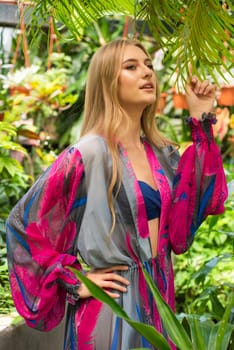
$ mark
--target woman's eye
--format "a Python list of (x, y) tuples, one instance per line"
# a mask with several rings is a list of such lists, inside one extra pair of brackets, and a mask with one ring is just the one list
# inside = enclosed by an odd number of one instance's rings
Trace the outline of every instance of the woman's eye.
[(147, 66), (149, 69), (154, 70), (153, 64), (147, 64)]
[(136, 66), (134, 65), (130, 65), (126, 66), (126, 69), (131, 70), (135, 70), (136, 68)]

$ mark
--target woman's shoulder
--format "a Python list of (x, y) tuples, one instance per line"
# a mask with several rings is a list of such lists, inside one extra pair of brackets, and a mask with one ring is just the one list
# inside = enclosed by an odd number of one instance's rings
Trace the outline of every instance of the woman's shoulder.
[(96, 134), (90, 133), (83, 136), (79, 139), (79, 140), (73, 147), (77, 148), (81, 154), (83, 160), (89, 160), (100, 159), (107, 156), (109, 154), (108, 149), (108, 147), (106, 141), (104, 137), (98, 134)]

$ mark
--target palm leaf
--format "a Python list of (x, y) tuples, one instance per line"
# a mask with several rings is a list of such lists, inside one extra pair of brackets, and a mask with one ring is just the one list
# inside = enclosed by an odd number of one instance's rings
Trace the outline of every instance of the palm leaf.
[(203, 78), (209, 74), (217, 83), (217, 75), (222, 75), (224, 70), (230, 71), (233, 66), (233, 50), (234, 18), (233, 13), (234, 9), (233, 0), (227, 0), (223, 2), (217, 0), (163, 0), (151, 0), (145, 1), (135, 0), (72, 0), (32, 0), (33, 10), (31, 16), (34, 29), (36, 24), (40, 26), (43, 21), (48, 22), (48, 16), (52, 16), (57, 24), (57, 28), (61, 30), (65, 27), (71, 32), (73, 37), (76, 41), (81, 40), (84, 33), (85, 28), (90, 24), (105, 16), (118, 14), (132, 16), (135, 20), (135, 34), (139, 33), (138, 23), (144, 23), (149, 25), (151, 32), (157, 43), (157, 46), (162, 48), (166, 52), (165, 65), (169, 67), (174, 64), (174, 70), (178, 73), (178, 78), (184, 82), (189, 74), (195, 74)]
[[(217, 83), (217, 75), (222, 74), (222, 69), (228, 70), (232, 67), (233, 57), (233, 37), (234, 29), (233, 6), (232, 1), (227, 1), (228, 9), (224, 8), (219, 0), (176, 1), (170, 0), (164, 2), (151, 0), (147, 4), (147, 8), (144, 8), (144, 20), (148, 21), (153, 35), (156, 39), (159, 45), (166, 53), (166, 65), (175, 64), (175, 69), (182, 80), (186, 80), (188, 75), (192, 73), (204, 77), (209, 73)], [(140, 18), (143, 13), (139, 12)], [(227, 66), (225, 62), (230, 62)]]
[(96, 0), (75, 0), (71, 1), (67, 0), (32, 0), (33, 7), (32, 18), (34, 24), (39, 24), (37, 22), (42, 20), (47, 21), (48, 16), (51, 16), (57, 21), (55, 22), (60, 23), (60, 27), (65, 26), (72, 34), (75, 40), (81, 40), (83, 36), (86, 27), (100, 18), (106, 16), (115, 14), (134, 15), (134, 1), (130, 0), (121, 1), (121, 0), (114, 1), (106, 0), (102, 1)]

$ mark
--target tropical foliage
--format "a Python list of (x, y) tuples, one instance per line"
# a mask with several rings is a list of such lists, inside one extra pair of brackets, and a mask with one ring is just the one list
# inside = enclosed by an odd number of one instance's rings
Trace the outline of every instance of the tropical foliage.
[[(23, 67), (7, 74), (0, 76), (0, 93), (4, 98), (1, 107), (0, 136), (0, 174), (1, 178), (0, 187), (0, 204), (2, 208), (0, 216), (0, 219), (4, 220), (8, 214), (11, 208), (20, 197), (34, 179), (36, 174), (35, 165), (32, 165), (33, 160), (25, 148), (35, 145), (42, 147), (38, 152), (38, 157), (42, 157), (42, 162), (46, 167), (54, 160), (54, 156), (50, 156), (47, 149), (47, 156), (43, 159), (43, 137), (45, 140), (48, 125), (47, 118), (51, 122), (53, 117), (58, 115), (60, 111), (68, 108), (77, 100), (77, 95), (67, 87), (68, 81), (70, 58), (58, 53), (53, 59), (54, 67), (45, 71), (39, 62), (31, 67)], [(27, 160), (28, 168), (21, 164), (23, 159)], [(42, 172), (41, 168), (36, 172)]]
[(12, 150), (20, 152), (23, 154), (26, 154), (26, 150), (18, 143), (11, 139), (17, 135), (16, 127), (4, 121), (0, 121), (0, 173), (1, 177), (0, 186), (0, 202), (1, 210), (0, 219), (4, 220), (17, 199), (21, 196), (26, 189), (29, 182), (29, 176), (25, 174), (25, 171), (19, 162), (14, 159), (10, 156), (10, 151)]
[(53, 68), (45, 70), (43, 62), (39, 61), (29, 67), (22, 67), (12, 72), (10, 72), (5, 76), (0, 76), (3, 82), (3, 88), (9, 90), (8, 108), (4, 113), (4, 120), (9, 122), (18, 120), (22, 120), (22, 116), (29, 118), (39, 119), (39, 115), (42, 118), (46, 118), (58, 115), (60, 110), (67, 109), (75, 102), (77, 98), (76, 94), (71, 92), (67, 88), (68, 79), (71, 58), (61, 53), (54, 53), (52, 57), (53, 63)]
[[(234, 241), (234, 235), (233, 231), (234, 223), (233, 213), (234, 207), (234, 191), (225, 205), (226, 209), (224, 214), (217, 216), (209, 217), (198, 230), (195, 241), (190, 250), (185, 254), (174, 257), (175, 273), (175, 280), (177, 300), (177, 311), (188, 313), (192, 311), (204, 315), (212, 314), (218, 321), (222, 315), (230, 292), (234, 289), (233, 253)], [(191, 277), (188, 279), (188, 274)]]
[[(187, 0), (180, 0), (176, 1), (170, 0), (163, 1), (148, 0), (150, 1), (130, 0), (100, 1), (96, 0), (86, 1), (77, 0), (72, 2), (68, 0), (59, 1), (41, 0), (33, 0), (32, 23), (38, 27), (39, 22), (47, 21), (48, 16), (52, 16), (57, 26), (57, 32), (62, 34), (64, 27), (68, 28), (72, 35), (77, 40), (81, 40), (83, 36), (85, 27), (91, 23), (104, 16), (118, 14), (129, 16), (134, 19), (134, 29), (132, 34), (139, 37), (142, 31), (142, 22), (150, 28), (152, 35), (155, 39), (155, 44), (156, 48), (162, 48), (166, 54), (166, 63), (168, 67), (174, 64), (174, 68), (182, 79), (185, 79), (191, 71), (199, 76), (206, 76), (208, 71), (215, 81), (218, 73), (223, 75), (222, 66), (225, 70), (229, 70), (232, 63), (233, 47), (234, 19), (233, 14), (234, 6), (232, 0), (223, 1), (215, 0), (199, 0), (195, 1)], [(31, 10), (30, 13), (30, 25), (31, 23)]]

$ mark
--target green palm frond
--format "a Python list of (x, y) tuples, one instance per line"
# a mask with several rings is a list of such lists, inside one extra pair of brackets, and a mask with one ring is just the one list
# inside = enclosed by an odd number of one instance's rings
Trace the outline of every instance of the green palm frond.
[(233, 1), (225, 1), (225, 4), (218, 0), (190, 0), (184, 1), (180, 0), (176, 1), (172, 0), (163, 1), (157, 0), (150, 0), (138, 4), (136, 14), (137, 18), (148, 22), (152, 33), (158, 44), (166, 53), (165, 65), (175, 64), (173, 68), (178, 72), (178, 75), (184, 79), (191, 73), (201, 76), (207, 75), (207, 71), (216, 81), (217, 74), (222, 75), (222, 70), (229, 70), (233, 65), (233, 53), (234, 47), (233, 43), (234, 25), (234, 19), (233, 12), (234, 8)]
[(114, 15), (119, 14), (133, 17), (135, 21), (135, 34), (139, 35), (138, 23), (144, 23), (149, 26), (152, 35), (155, 39), (158, 48), (161, 47), (165, 53), (165, 65), (171, 68), (178, 73), (178, 77), (185, 81), (190, 73), (203, 77), (207, 76), (207, 72), (217, 83), (217, 75), (222, 76), (224, 71), (230, 71), (233, 66), (233, 57), (234, 47), (233, 43), (234, 29), (234, 5), (233, 0), (219, 1), (221, 0), (102, 0), (33, 0), (33, 4), (32, 19), (34, 23), (39, 22), (43, 19), (47, 22), (50, 15), (56, 22), (60, 24), (60, 32), (63, 27), (67, 28), (71, 33), (75, 40), (81, 40), (86, 27), (100, 18), (109, 15)]
[(129, 15), (134, 15), (134, 1), (130, 0), (116, 0), (118, 1), (109, 0), (104, 1), (96, 0), (33, 0), (33, 10), (32, 15), (34, 23), (40, 19), (47, 20), (48, 16), (52, 16), (57, 22), (69, 29), (75, 39), (78, 40), (82, 39), (85, 28), (92, 23), (105, 16), (116, 14)]

